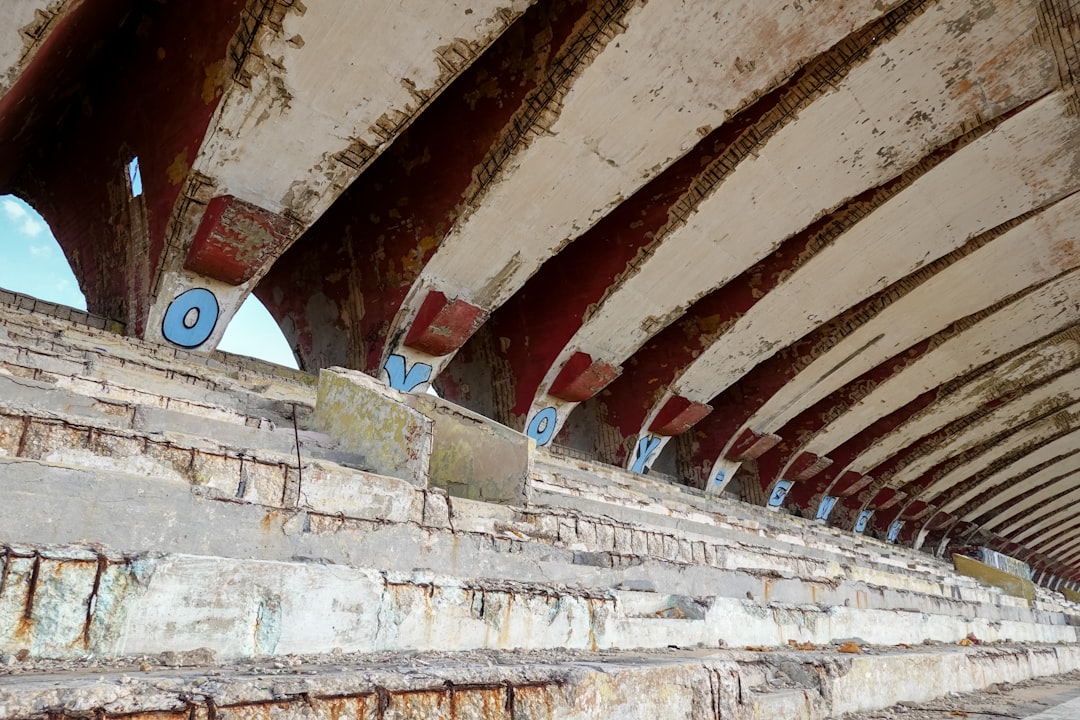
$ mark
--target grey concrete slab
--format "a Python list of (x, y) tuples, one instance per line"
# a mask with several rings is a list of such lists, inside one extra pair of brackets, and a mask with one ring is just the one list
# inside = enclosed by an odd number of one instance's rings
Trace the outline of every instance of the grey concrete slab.
[(1061, 693), (1045, 699), (1039, 704), (1053, 704), (1052, 708), (1040, 710), (1036, 707), (1028, 706), (1017, 709), (1022, 712), (1031, 709), (1031, 714), (1017, 716), (1035, 720), (1077, 720), (1080, 716), (1080, 688), (1076, 688), (1065, 693)]

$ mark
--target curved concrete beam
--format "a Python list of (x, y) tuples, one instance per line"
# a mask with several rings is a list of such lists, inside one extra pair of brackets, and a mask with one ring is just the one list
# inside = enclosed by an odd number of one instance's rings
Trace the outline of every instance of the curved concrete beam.
[[(815, 448), (825, 453), (854, 436), (875, 420), (900, 408), (922, 393), (975, 370), (1012, 351), (1038, 341), (1075, 323), (1079, 316), (1075, 303), (1080, 291), (1080, 274), (1073, 272), (1044, 286), (992, 314), (957, 336), (942, 343), (903, 371), (882, 383), (814, 438), (811, 450)], [(1002, 336), (1001, 327), (1012, 327), (1016, 331)]]
[[(1072, 372), (1017, 398), (967, 426), (952, 436), (927, 449), (926, 453), (894, 471), (888, 476), (892, 485), (898, 487), (914, 481), (948, 459), (965, 453), (989, 442), (997, 442), (1033, 422), (1060, 411), (1080, 401), (1080, 372)], [(964, 515), (964, 520), (972, 519)]]
[[(752, 156), (742, 161), (697, 207), (695, 214), (658, 237), (648, 261), (627, 274), (588, 318), (553, 365), (541, 393), (574, 353), (583, 352), (617, 366), (702, 294), (724, 285), (829, 209), (917, 163), (925, 154), (964, 131), (974, 117), (994, 117), (1026, 100), (1045, 94), (1057, 83), (1043, 50), (1022, 51), (1025, 84), (1003, 87), (974, 70), (958, 85), (938, 76), (930, 79), (918, 58), (934, 57), (941, 68), (966, 65), (962, 59), (975, 54), (984, 66), (994, 66), (996, 55), (1019, 43), (1032, 48), (1026, 37), (1039, 21), (1034, 14), (1015, 5), (977, 25), (971, 36), (945, 39), (947, 19), (971, 9), (965, 1), (936, 6), (917, 17), (872, 53), (832, 90), (801, 111), (797, 120), (777, 130)], [(959, 152), (909, 189), (856, 225), (844, 238), (893, 246), (895, 236), (919, 237), (918, 220), (933, 224), (938, 218), (927, 213), (909, 214), (914, 204), (923, 206), (942, 196), (929, 177), (941, 178), (953, 190), (958, 175), (985, 174), (987, 142), (1006, 154), (1020, 124), (1014, 121), (1010, 130), (1001, 130)], [(748, 350), (725, 354), (715, 349), (702, 354), (671, 391), (703, 404), (764, 357)], [(934, 118), (932, 127), (910, 122), (909, 108), (920, 98), (965, 93), (964, 102)], [(1062, 111), (1051, 103), (1027, 117), (1049, 131)], [(532, 415), (551, 404), (563, 418), (569, 410), (540, 394), (533, 405)], [(1032, 207), (1028, 200), (1014, 202), (998, 223)], [(774, 290), (757, 302), (774, 308), (782, 299)], [(1023, 150), (1005, 163), (1046, 162), (1046, 157), (1022, 159)], [(941, 244), (943, 254), (966, 238), (958, 232), (949, 234), (954, 244)], [(860, 118), (841, 130), (832, 119), (839, 116)], [(783, 206), (783, 212), (759, 212), (763, 202)], [(984, 187), (988, 198), (1004, 190), (1007, 180), (999, 188)], [(715, 367), (711, 355), (723, 355), (723, 367)], [(857, 275), (842, 287), (853, 287), (864, 277)], [(1052, 193), (1035, 202), (1035, 207), (1053, 198)], [(982, 229), (998, 224), (988, 216)], [(1041, 155), (1032, 144), (1027, 152)], [(960, 204), (965, 198), (949, 193)]]
[(172, 342), (167, 312), (184, 293), (196, 287), (215, 295), (218, 316), (209, 334), (200, 334), (197, 349), (215, 348), (236, 309), (274, 261), (304, 232), (411, 121), (531, 4), (531, 0), (489, 0), (433, 3), (420, 14), (411, 6), (387, 0), (360, 3), (314, 3), (270, 8), (259, 17), (249, 17), (234, 40), (235, 67), (225, 76), (221, 67), (208, 72), (208, 93), (220, 95), (217, 112), (200, 146), (186, 148), (169, 170), (184, 187), (166, 228), (166, 250), (154, 279), (146, 333), (149, 339)]
[(844, 469), (863, 474), (871, 474), (918, 439), (927, 437), (951, 424), (975, 413), (986, 404), (997, 402), (1009, 392), (1043, 382), (1080, 364), (1080, 338), (1073, 333), (1066, 331), (1001, 364), (991, 372), (977, 377), (954, 392), (947, 394), (865, 449)]
[[(949, 492), (949, 498), (937, 506), (945, 512), (953, 513), (970, 501), (994, 488), (1024, 477), (1027, 473), (1063, 463), (1067, 466), (1080, 432), (1071, 428), (1056, 415), (1026, 427), (978, 456), (971, 462), (964, 464), (941, 476), (927, 487), (911, 494), (929, 502), (944, 493)], [(1073, 412), (1080, 411), (1080, 404), (1069, 407)], [(966, 486), (960, 484), (969, 479), (973, 481)], [(1063, 425), (1068, 431), (1062, 431)]]
[(67, 12), (78, 3), (74, 0), (7, 0), (4, 8), (5, 22), (0, 31), (0, 97), (6, 94), (15, 84)]
[[(546, 117), (534, 119), (537, 125), (481, 185), (463, 217), (451, 229), (418, 278), (391, 329), (390, 336), (404, 338), (430, 292), (439, 292), (490, 312), (508, 299), (544, 262), (683, 154), (757, 95), (775, 86), (803, 63), (883, 12), (879, 8), (744, 0), (720, 5), (664, 0), (654, 0), (631, 8), (604, 30), (594, 58), (579, 73)], [(417, 353), (406, 341), (388, 350), (429, 364), (435, 377), (454, 354)], [(615, 122), (620, 132), (609, 132)]]

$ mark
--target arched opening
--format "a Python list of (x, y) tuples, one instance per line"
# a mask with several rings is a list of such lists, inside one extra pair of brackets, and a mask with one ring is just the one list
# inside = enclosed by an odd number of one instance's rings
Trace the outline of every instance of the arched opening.
[(45, 220), (28, 204), (14, 195), (2, 195), (0, 199), (0, 287), (48, 301), (86, 310), (86, 301), (68, 262)]
[(257, 358), (295, 369), (298, 368), (294, 354), (281, 330), (265, 307), (252, 293), (245, 300), (235, 314), (226, 329), (218, 348), (223, 351)]
[[(28, 203), (13, 195), (1, 195), (0, 200), (0, 288), (82, 310), (86, 310), (86, 301), (64, 253), (45, 220)], [(254, 296), (249, 296), (238, 311), (226, 331), (219, 347), (223, 351), (251, 356), (296, 369), (295, 358), (283, 334), (268, 312)], [(129, 168), (133, 191), (140, 190), (137, 165), (133, 163)]]

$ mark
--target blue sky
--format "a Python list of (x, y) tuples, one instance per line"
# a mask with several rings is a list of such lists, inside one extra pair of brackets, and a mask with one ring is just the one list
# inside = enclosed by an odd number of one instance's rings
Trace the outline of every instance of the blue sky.
[[(0, 287), (85, 310), (85, 300), (62, 252), (45, 221), (31, 208), (17, 197), (0, 195)], [(285, 339), (267, 311), (255, 297), (251, 295), (240, 308), (227, 329), (218, 349), (259, 358), (295, 368), (296, 363)]]

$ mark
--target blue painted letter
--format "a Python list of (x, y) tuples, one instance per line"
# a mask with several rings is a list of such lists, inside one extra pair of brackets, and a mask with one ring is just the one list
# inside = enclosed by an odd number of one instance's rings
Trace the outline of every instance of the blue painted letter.
[(632, 466), (631, 471), (637, 473), (641, 473), (645, 472), (645, 465), (651, 456), (661, 444), (661, 438), (652, 436), (647, 437), (640, 439), (636, 447), (635, 459)]
[(408, 392), (429, 379), (433, 368), (426, 363), (416, 363), (406, 372), (406, 361), (403, 355), (393, 354), (387, 360), (384, 367), (388, 374), (390, 387), (400, 391)]
[(891, 543), (895, 543), (904, 524), (903, 522), (898, 519), (892, 522), (888, 530), (887, 541)]
[(216, 298), (209, 290), (202, 288), (193, 288), (177, 296), (167, 309), (162, 322), (162, 333), (165, 339), (174, 344), (184, 348), (194, 348), (203, 344), (213, 332), (219, 315), (219, 308)]
[(833, 496), (825, 496), (822, 500), (820, 504), (816, 515), (816, 519), (823, 520), (827, 520), (833, 509), (837, 501), (837, 497)]
[(862, 510), (859, 515), (854, 528), (855, 533), (861, 533), (865, 530), (868, 523), (873, 514), (873, 510)]
[(549, 443), (556, 429), (557, 413), (554, 407), (546, 407), (535, 415), (530, 422), (527, 429), (527, 435), (535, 440), (538, 446), (543, 446)]
[(776, 484), (768, 502), (769, 507), (777, 507), (781, 506), (785, 498), (793, 483), (789, 480), (780, 480)]

